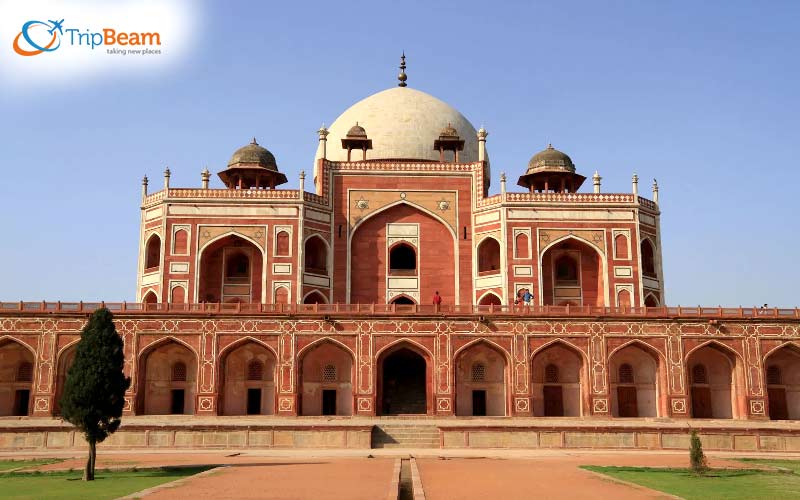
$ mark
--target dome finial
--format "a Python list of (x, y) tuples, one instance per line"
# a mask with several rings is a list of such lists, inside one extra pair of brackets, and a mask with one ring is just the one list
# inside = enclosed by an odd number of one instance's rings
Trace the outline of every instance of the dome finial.
[(401, 70), (398, 76), (399, 84), (397, 84), (401, 87), (405, 87), (407, 86), (406, 82), (407, 78), (405, 71), (406, 67), (404, 50), (401, 57), (400, 71)]
[(258, 145), (255, 135), (252, 139), (251, 144), (256, 145)]

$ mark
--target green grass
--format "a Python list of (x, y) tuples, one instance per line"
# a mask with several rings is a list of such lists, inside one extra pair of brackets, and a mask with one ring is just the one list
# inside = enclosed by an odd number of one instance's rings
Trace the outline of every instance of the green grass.
[[(746, 469), (713, 469), (703, 476), (697, 476), (688, 469), (666, 468), (582, 466), (582, 468), (607, 475), (611, 477), (633, 483), (690, 500), (695, 499), (757, 499), (774, 498), (789, 499), (793, 498), (800, 499), (800, 475), (788, 472)], [(796, 462), (793, 467), (800, 467)]]
[(6, 471), (14, 469), (32, 467), (56, 463), (63, 461), (63, 459), (49, 458), (43, 459), (14, 460), (0, 460), (0, 471)]
[(201, 472), (210, 467), (188, 467), (137, 471), (97, 471), (93, 482), (81, 481), (82, 471), (27, 473), (15, 472), (0, 474), (0, 498), (33, 499), (77, 498), (84, 499), (113, 499)]
[(748, 458), (737, 459), (743, 462), (767, 466), (782, 468), (791, 470), (794, 473), (800, 475), (800, 460), (774, 459)]

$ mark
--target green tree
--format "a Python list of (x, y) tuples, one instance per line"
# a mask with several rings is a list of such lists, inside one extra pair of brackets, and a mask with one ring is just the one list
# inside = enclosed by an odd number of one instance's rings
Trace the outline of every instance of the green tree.
[(94, 480), (96, 453), (96, 444), (103, 441), (120, 427), (125, 392), (130, 385), (130, 378), (123, 374), (124, 355), (122, 339), (116, 331), (111, 312), (104, 307), (95, 311), (84, 328), (77, 346), (74, 362), (68, 372), (63, 394), (60, 403), (62, 418), (76, 426), (84, 435), (89, 445), (89, 455), (86, 465), (83, 479), (87, 481)]
[(692, 470), (697, 474), (702, 475), (709, 469), (707, 459), (703, 451), (701, 441), (695, 430), (692, 430), (691, 434), (690, 449), (690, 462)]

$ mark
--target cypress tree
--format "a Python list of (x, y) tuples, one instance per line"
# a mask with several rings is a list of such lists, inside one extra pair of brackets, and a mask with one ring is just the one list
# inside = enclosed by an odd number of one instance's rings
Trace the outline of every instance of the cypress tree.
[(83, 479), (87, 481), (94, 480), (96, 453), (96, 444), (103, 441), (120, 427), (125, 392), (132, 381), (123, 374), (124, 355), (122, 339), (115, 329), (112, 313), (106, 307), (95, 311), (82, 331), (80, 340), (77, 345), (74, 362), (68, 372), (60, 405), (63, 419), (76, 426), (83, 434), (89, 446), (89, 454), (84, 473)]
[(692, 430), (691, 434), (690, 449), (690, 462), (692, 470), (697, 474), (701, 475), (705, 473), (708, 469), (707, 459), (703, 451), (700, 439), (695, 430)]

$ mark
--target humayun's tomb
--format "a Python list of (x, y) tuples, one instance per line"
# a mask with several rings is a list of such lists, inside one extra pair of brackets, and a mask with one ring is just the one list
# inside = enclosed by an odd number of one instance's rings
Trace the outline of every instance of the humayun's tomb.
[[(477, 129), (457, 110), (426, 93), (407, 87), (403, 62), (399, 85), (365, 98), (319, 131), (312, 175), (300, 174), (298, 189), (280, 189), (287, 181), (272, 153), (254, 140), (236, 151), (218, 175), (225, 187), (212, 189), (208, 169), (201, 172), (200, 187), (174, 187), (166, 170), (162, 189), (152, 193), (143, 179), (135, 303), (106, 303), (124, 340), (126, 372), (132, 377), (122, 427), (103, 446), (150, 447), (367, 447), (371, 446), (684, 448), (689, 427), (699, 428), (710, 449), (800, 451), (800, 424), (787, 421), (800, 419), (800, 311), (796, 309), (670, 307), (665, 293), (657, 184), (650, 199), (641, 196), (637, 177), (633, 176), (631, 193), (604, 193), (597, 171), (587, 181), (568, 155), (550, 146), (520, 164), (515, 188), (491, 173), (485, 129)], [(58, 402), (83, 324), (99, 303), (18, 302), (0, 306), (0, 449), (64, 449), (82, 446), (80, 436), (59, 419)], [(499, 194), (489, 195), (490, 182), (499, 181)]]

